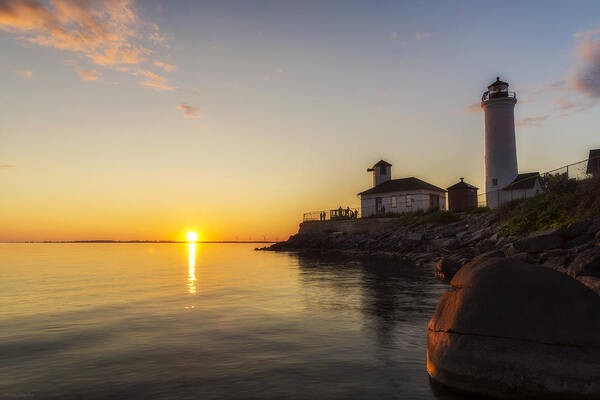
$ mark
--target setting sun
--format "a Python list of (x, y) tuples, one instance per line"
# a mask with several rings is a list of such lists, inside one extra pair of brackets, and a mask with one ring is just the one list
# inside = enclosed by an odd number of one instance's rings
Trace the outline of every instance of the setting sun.
[(187, 241), (192, 242), (194, 242), (198, 240), (198, 234), (195, 232), (188, 232), (186, 236)]

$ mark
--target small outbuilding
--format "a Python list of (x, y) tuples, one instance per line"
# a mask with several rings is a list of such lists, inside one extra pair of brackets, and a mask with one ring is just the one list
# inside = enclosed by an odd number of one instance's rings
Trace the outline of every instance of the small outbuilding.
[(462, 210), (470, 208), (477, 207), (478, 203), (478, 199), (477, 194), (478, 188), (464, 181), (464, 178), (460, 178), (461, 181), (447, 188), (448, 196), (448, 207), (450, 211), (457, 210)]
[(373, 173), (373, 187), (358, 194), (361, 199), (361, 217), (382, 216), (424, 210), (439, 209), (444, 211), (446, 203), (446, 191), (438, 187), (414, 177), (391, 179), (391, 164), (381, 159), (371, 168), (366, 170)]
[(591, 149), (589, 155), (587, 165), (586, 173), (595, 176), (600, 175), (600, 149)]

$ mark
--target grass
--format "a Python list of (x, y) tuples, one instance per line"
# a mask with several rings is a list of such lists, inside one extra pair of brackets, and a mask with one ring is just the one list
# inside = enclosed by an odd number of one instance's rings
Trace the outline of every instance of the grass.
[(525, 234), (530, 232), (562, 227), (577, 221), (595, 216), (600, 215), (600, 176), (580, 181), (567, 179), (562, 175), (553, 175), (545, 180), (545, 192), (532, 198), (510, 202), (498, 209), (497, 214), (501, 221), (507, 222), (500, 232), (501, 235), (510, 237)]

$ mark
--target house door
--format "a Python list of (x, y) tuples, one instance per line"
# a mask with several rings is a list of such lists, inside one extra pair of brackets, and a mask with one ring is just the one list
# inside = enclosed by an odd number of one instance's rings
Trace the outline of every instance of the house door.
[(429, 199), (430, 197), (430, 201), (429, 208), (432, 209), (439, 209), (439, 195), (436, 195), (430, 194)]
[(380, 197), (376, 197), (376, 214), (381, 214), (383, 213), (383, 209), (382, 198)]

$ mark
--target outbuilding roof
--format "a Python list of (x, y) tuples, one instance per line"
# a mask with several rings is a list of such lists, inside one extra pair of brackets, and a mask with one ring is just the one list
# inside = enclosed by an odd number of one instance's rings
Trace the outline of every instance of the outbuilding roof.
[(499, 77), (497, 77), (496, 81), (489, 85), (488, 88), (489, 89), (490, 89), (496, 86), (500, 86), (504, 85), (508, 87), (510, 85), (507, 82), (501, 81)]
[(373, 167), (378, 167), (382, 166), (384, 167), (391, 166), (393, 165), (383, 160), (381, 160), (375, 164), (374, 165)]
[(464, 178), (459, 178), (461, 179), (460, 182), (457, 183), (447, 188), (448, 191), (452, 190), (461, 189), (471, 189), (478, 190), (478, 187), (476, 187), (466, 182), (464, 182)]
[(600, 172), (600, 149), (592, 149), (589, 154), (586, 173), (589, 174), (596, 174)]
[(442, 192), (446, 192), (445, 190), (414, 177), (410, 177), (408, 178), (404, 178), (389, 180), (374, 187), (358, 194), (358, 195), (375, 194), (393, 192), (416, 190), (426, 189), (427, 190)]
[(513, 182), (503, 188), (502, 190), (513, 190), (530, 189), (534, 187), (536, 182), (539, 177), (539, 172), (528, 173), (518, 174), (516, 178), (513, 181)]

